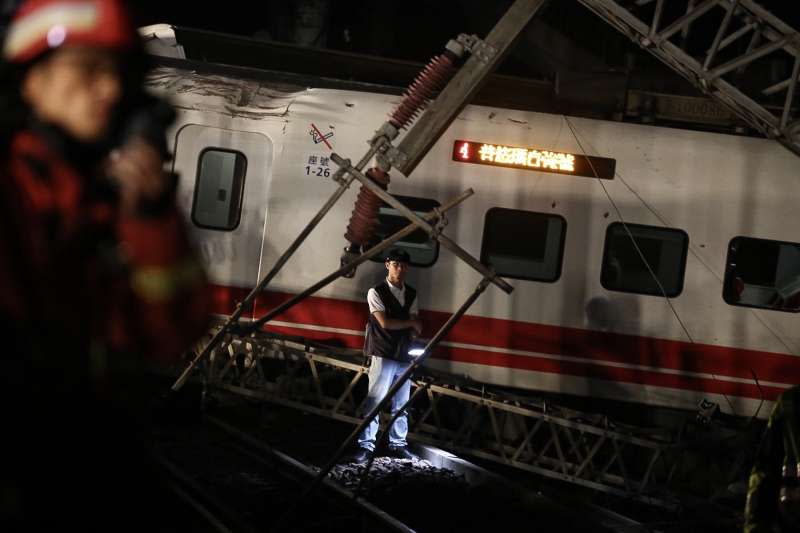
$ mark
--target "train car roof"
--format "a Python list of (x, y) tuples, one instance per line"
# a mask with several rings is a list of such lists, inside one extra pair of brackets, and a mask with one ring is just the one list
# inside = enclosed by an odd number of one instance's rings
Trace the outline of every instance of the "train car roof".
[[(304, 47), (291, 44), (166, 24), (157, 24), (139, 29), (147, 49), (156, 65), (269, 83), (290, 92), (308, 88), (325, 88), (393, 94), (401, 94), (424, 66), (418, 63), (326, 49)], [(471, 103), (495, 107), (630, 122), (643, 122), (666, 127), (725, 133), (750, 133), (736, 117), (719, 104), (705, 97), (667, 94), (625, 88), (608, 90), (625, 90), (625, 109), (621, 110), (599, 91), (585, 91), (580, 96), (565, 94), (556, 82), (493, 74)], [(648, 115), (642, 115), (640, 109), (647, 109)]]

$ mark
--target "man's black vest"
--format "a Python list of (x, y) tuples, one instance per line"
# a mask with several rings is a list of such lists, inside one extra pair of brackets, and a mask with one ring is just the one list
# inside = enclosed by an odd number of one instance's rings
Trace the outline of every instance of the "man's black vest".
[[(382, 328), (374, 315), (370, 313), (367, 324), (364, 350), (364, 354), (384, 357), (398, 361), (407, 362), (413, 358), (407, 354), (411, 338), (411, 328), (399, 330), (390, 330)], [(392, 293), (387, 281), (383, 281), (374, 287), (384, 305), (386, 318), (393, 319), (408, 320), (410, 316), (409, 311), (416, 297), (416, 290), (405, 283), (405, 300), (402, 306)]]

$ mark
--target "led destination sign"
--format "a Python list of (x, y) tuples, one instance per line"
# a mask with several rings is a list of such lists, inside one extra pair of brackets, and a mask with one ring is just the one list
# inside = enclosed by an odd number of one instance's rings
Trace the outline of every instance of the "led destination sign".
[(606, 179), (614, 179), (616, 159), (558, 152), (469, 141), (457, 140), (454, 144), (452, 157), (454, 161), (546, 172)]

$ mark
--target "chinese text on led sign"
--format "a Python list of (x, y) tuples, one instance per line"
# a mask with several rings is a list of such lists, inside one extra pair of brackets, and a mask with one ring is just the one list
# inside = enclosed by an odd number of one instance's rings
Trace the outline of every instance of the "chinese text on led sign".
[(453, 152), (453, 160), (463, 162), (509, 167), (536, 171), (549, 172), (607, 179), (613, 179), (615, 170), (615, 159), (592, 156), (587, 156), (543, 150), (469, 141), (457, 140), (454, 145)]

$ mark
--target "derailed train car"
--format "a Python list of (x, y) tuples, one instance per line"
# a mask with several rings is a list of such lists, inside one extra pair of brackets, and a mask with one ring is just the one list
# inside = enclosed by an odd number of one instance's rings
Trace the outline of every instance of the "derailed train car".
[[(516, 290), (509, 296), (491, 287), (472, 307), (426, 364), (493, 385), (694, 410), (703, 399), (717, 403), (723, 411), (742, 416), (766, 416), (770, 402), (800, 379), (798, 312), (800, 308), (800, 185), (797, 157), (771, 140), (479, 106), (467, 106), (408, 179), (394, 172), (389, 189), (420, 214), (470, 187), (477, 193), (448, 215), (447, 235), (511, 281)], [(173, 60), (151, 73), (150, 88), (170, 99), (179, 115), (170, 135), (176, 172), (180, 173), (179, 201), (214, 284), (217, 312), (224, 315), (260, 280), (334, 190), (332, 152), (355, 160), (400, 98), (376, 88), (353, 90), (301, 87), (262, 75), (203, 73), (195, 64)], [(337, 281), (268, 324), (267, 329), (351, 347), (361, 347), (367, 312), (365, 293), (385, 272), (379, 262), (361, 266), (354, 278)], [(415, 265), (408, 280), (419, 290), (421, 320), (432, 333), (473, 290), (479, 275), (418, 231), (402, 243)], [(337, 268), (357, 188), (350, 189), (256, 302), (252, 316), (259, 316)], [(394, 209), (381, 207), (379, 238), (406, 224)], [(175, 55), (174, 35), (162, 26), (149, 44)]]

